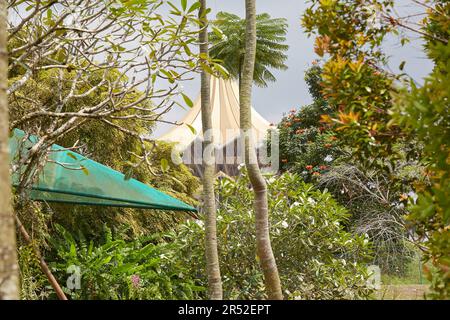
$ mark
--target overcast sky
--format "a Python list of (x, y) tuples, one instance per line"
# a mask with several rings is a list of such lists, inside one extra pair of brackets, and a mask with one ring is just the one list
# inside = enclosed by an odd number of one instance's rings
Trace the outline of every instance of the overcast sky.
[[(272, 17), (283, 17), (287, 19), (289, 24), (287, 43), (290, 47), (288, 52), (287, 71), (274, 72), (277, 78), (276, 83), (270, 83), (267, 88), (254, 88), (253, 99), (253, 107), (270, 122), (277, 123), (285, 113), (294, 107), (298, 108), (311, 102), (311, 98), (308, 92), (306, 84), (303, 79), (305, 70), (310, 66), (312, 61), (317, 58), (313, 49), (313, 38), (308, 38), (300, 25), (301, 16), (308, 5), (306, 1), (298, 0), (257, 0), (257, 9), (258, 13), (268, 12)], [(398, 66), (403, 60), (407, 61), (404, 70), (418, 82), (431, 71), (432, 64), (425, 58), (420, 41), (414, 41), (405, 47), (401, 47), (397, 39), (390, 39), (385, 45), (387, 51), (391, 57), (390, 67), (398, 72)], [(226, 11), (245, 17), (244, 0), (208, 0), (208, 5), (212, 8), (211, 19), (220, 11)], [(194, 99), (199, 95), (200, 80), (196, 79), (183, 84), (185, 93)], [(397, 0), (397, 7), (398, 11), (405, 14), (415, 10), (410, 0)], [(165, 118), (172, 121), (181, 119), (186, 111), (176, 107)], [(170, 128), (165, 125), (159, 125), (154, 136), (159, 136)]]

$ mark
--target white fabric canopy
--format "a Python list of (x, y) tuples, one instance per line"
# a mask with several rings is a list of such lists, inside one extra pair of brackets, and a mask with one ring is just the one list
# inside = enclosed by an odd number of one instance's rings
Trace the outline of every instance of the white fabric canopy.
[[(215, 146), (223, 146), (234, 140), (239, 134), (239, 94), (238, 85), (236, 81), (220, 79), (222, 78), (211, 77), (211, 93), (212, 121)], [(175, 142), (187, 147), (197, 138), (202, 138), (201, 105), (202, 104), (199, 96), (191, 109), (180, 122), (180, 125), (174, 127), (168, 132), (160, 137), (160, 141)], [(272, 126), (263, 117), (252, 108), (252, 134), (255, 142), (259, 142), (266, 138), (267, 130)], [(196, 130), (194, 134), (187, 124)]]

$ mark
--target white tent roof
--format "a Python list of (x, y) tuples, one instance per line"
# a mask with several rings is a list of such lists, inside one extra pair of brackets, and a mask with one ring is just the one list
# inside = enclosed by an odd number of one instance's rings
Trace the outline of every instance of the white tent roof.
[[(235, 139), (239, 134), (239, 96), (238, 85), (236, 81), (226, 80), (219, 78), (211, 77), (211, 94), (212, 120), (214, 139), (215, 145), (224, 145)], [(202, 138), (201, 105), (201, 101), (199, 96), (191, 109), (179, 123), (181, 124), (172, 128), (171, 130), (159, 138), (160, 141), (174, 142), (187, 146), (198, 137)], [(252, 120), (253, 138), (258, 142), (265, 138), (268, 130), (271, 126), (263, 117), (252, 108)], [(196, 135), (192, 131), (186, 124), (188, 124), (196, 130)]]

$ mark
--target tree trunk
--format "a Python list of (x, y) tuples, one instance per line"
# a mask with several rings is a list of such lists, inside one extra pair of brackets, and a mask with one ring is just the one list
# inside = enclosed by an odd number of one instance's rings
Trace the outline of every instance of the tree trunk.
[(11, 202), (12, 197), (9, 167), (9, 156), (8, 147), (9, 127), (8, 120), (9, 116), (8, 111), (8, 100), (6, 91), (8, 84), (7, 80), (8, 68), (7, 45), (7, 2), (3, 0), (0, 3), (0, 300), (7, 299), (19, 299), (19, 272), (17, 258), (15, 232), (15, 220)]
[[(208, 280), (208, 294), (210, 299), (215, 300), (221, 300), (223, 296), (217, 242), (216, 217), (216, 208), (214, 187), (215, 167), (215, 155), (213, 142), (212, 123), (212, 116), (210, 98), (210, 75), (203, 69), (201, 73), (201, 101), (202, 127), (204, 139), (203, 146), (203, 166), (204, 170), (203, 175), (203, 211), (206, 217), (205, 230), (205, 242), (206, 268)], [(199, 16), (202, 26), (199, 38), (200, 46), (200, 52), (202, 55), (201, 63), (205, 63), (209, 53), (208, 44), (208, 22), (206, 12), (206, 0), (200, 0), (201, 6), (199, 12)]]
[(240, 124), (245, 143), (245, 162), (251, 184), (253, 188), (255, 196), (254, 208), (255, 212), (256, 228), (256, 239), (257, 253), (263, 272), (267, 294), (269, 299), (283, 299), (278, 271), (271, 245), (269, 233), (267, 186), (263, 176), (262, 176), (256, 156), (256, 150), (251, 138), (251, 131), (252, 125), (251, 112), (252, 89), (256, 49), (256, 0), (246, 0), (246, 30), (245, 55), (241, 79), (240, 94)]

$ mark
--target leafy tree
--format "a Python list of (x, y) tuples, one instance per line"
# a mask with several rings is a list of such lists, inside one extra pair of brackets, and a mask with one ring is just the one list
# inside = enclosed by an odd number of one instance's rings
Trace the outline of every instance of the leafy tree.
[(450, 297), (450, 156), (450, 64), (450, 30), (448, 22), (450, 18), (450, 2), (437, 0), (432, 2), (434, 6), (428, 12), (428, 16), (424, 22), (424, 31), (431, 37), (426, 37), (426, 51), (428, 56), (434, 63), (433, 71), (425, 80), (424, 86), (418, 86), (412, 81), (409, 89), (404, 89), (396, 95), (394, 110), (394, 118), (396, 122), (414, 135), (423, 146), (422, 160), (426, 167), (426, 174), (432, 183), (426, 184), (416, 180), (415, 188), (419, 195), (417, 202), (411, 201), (409, 221), (415, 225), (415, 230), (428, 248), (425, 252), (427, 261), (432, 261), (434, 268), (427, 271), (433, 289), (431, 297), (435, 298), (446, 299)]
[(328, 190), (340, 204), (346, 207), (351, 215), (348, 225), (348, 229), (359, 234), (368, 234), (373, 243), (374, 249), (374, 263), (380, 266), (383, 272), (398, 275), (405, 273), (412, 253), (408, 244), (408, 235), (403, 217), (406, 213), (404, 197), (408, 192), (407, 182), (419, 178), (411, 173), (422, 168), (417, 163), (403, 159), (396, 164), (396, 171), (389, 175), (383, 172), (367, 168), (352, 156), (355, 151), (354, 146), (348, 144), (346, 140), (338, 141), (339, 131), (334, 130), (333, 126), (323, 122), (323, 118), (335, 116), (336, 112), (334, 107), (329, 105), (321, 95), (320, 88), (322, 69), (316, 62), (306, 73), (305, 78), (309, 86), (309, 90), (314, 99), (313, 104), (303, 107), (298, 110), (293, 109), (279, 124), (281, 169), (290, 171), (301, 175), (305, 181), (313, 181), (319, 188)]
[[(425, 253), (425, 257), (435, 265), (437, 272), (430, 272), (434, 298), (445, 298), (449, 296), (448, 225), (448, 167), (445, 163), (448, 155), (447, 137), (448, 93), (445, 80), (448, 73), (448, 27), (449, 7), (447, 1), (431, 1), (424, 5), (417, 1), (427, 18), (417, 24), (408, 22), (409, 17), (397, 17), (393, 8), (393, 1), (371, 1), (367, 2), (355, 1), (314, 1), (303, 18), (303, 24), (308, 33), (316, 35), (316, 54), (327, 58), (322, 79), (324, 97), (340, 111), (335, 117), (326, 119), (336, 125), (342, 139), (356, 146), (354, 155), (363, 163), (389, 175), (397, 170), (395, 165), (403, 156), (399, 145), (417, 142), (418, 147), (412, 155), (419, 156), (421, 164), (428, 167), (423, 177), (414, 183), (416, 191), (420, 194), (419, 199), (404, 197), (412, 203), (410, 219), (421, 239), (416, 242)], [(402, 29), (420, 35), (426, 43), (426, 51), (435, 64), (435, 68), (422, 87), (410, 83), (403, 73), (395, 74), (383, 68), (388, 60), (380, 45), (388, 34), (401, 34)], [(399, 39), (403, 45), (408, 44), (408, 36)], [(401, 72), (406, 61), (399, 66)]]
[[(304, 183), (298, 174), (284, 173), (279, 176), (267, 177), (269, 206), (272, 243), (283, 286), (283, 294), (290, 299), (358, 299), (368, 297), (372, 291), (367, 284), (367, 275), (366, 263), (370, 261), (370, 243), (364, 235), (355, 235), (345, 230), (345, 224), (349, 216), (346, 210), (335, 201), (329, 193), (318, 190), (311, 184)], [(221, 179), (217, 186), (220, 202), (218, 217), (218, 235), (225, 299), (263, 299), (268, 297), (264, 287), (264, 277), (256, 263), (260, 258), (254, 255), (255, 246), (255, 234), (251, 230), (256, 218), (251, 214), (253, 197), (246, 172), (235, 180), (228, 178)], [(203, 249), (199, 238), (203, 238), (205, 233), (204, 224), (194, 221), (189, 221), (180, 227), (176, 239), (183, 244), (182, 254), (178, 255), (183, 262), (191, 265), (191, 272), (204, 282)]]
[[(17, 99), (17, 105), (26, 104), (22, 115), (10, 123), (10, 128), (27, 128), (40, 138), (34, 148), (25, 154), (20, 161), (28, 164), (21, 175), (19, 193), (23, 195), (33, 182), (38, 170), (45, 162), (49, 147), (65, 135), (82, 126), (95, 122), (109, 126), (110, 130), (119, 131), (132, 137), (141, 145), (141, 152), (134, 157), (137, 163), (148, 163), (148, 156), (155, 141), (145, 134), (132, 130), (134, 121), (144, 127), (158, 122), (163, 114), (176, 105), (181, 97), (180, 84), (191, 73), (197, 69), (198, 55), (193, 54), (188, 45), (196, 39), (198, 20), (196, 14), (197, 4), (187, 7), (183, 1), (180, 9), (175, 6), (163, 20), (160, 13), (163, 2), (150, 0), (131, 1), (99, 0), (85, 0), (67, 1), (63, 3), (27, 0), (23, 1), (10, 1), (10, 12), (26, 12), (17, 15), (17, 19), (8, 19), (9, 78), (8, 96), (10, 100)], [(42, 72), (47, 72), (54, 84), (50, 92), (52, 99), (35, 101), (24, 96), (17, 98), (16, 93), (31, 82), (38, 82)], [(86, 105), (83, 100), (96, 94), (96, 104)]]
[[(384, 54), (378, 46), (392, 27), (388, 24), (376, 25), (377, 13), (378, 7), (372, 9), (371, 4), (377, 5), (377, 1), (371, 1), (362, 6), (362, 1), (318, 1), (314, 0), (303, 16), (302, 23), (308, 33), (317, 35), (315, 43), (315, 52), (321, 57), (327, 58), (323, 66), (322, 79), (322, 95), (335, 110), (335, 116), (324, 117), (323, 122), (334, 125), (338, 132), (338, 139), (345, 140), (345, 144), (354, 146), (353, 157), (363, 164), (368, 168), (374, 166), (385, 169), (389, 160), (395, 158), (392, 148), (393, 143), (402, 136), (397, 126), (387, 126), (390, 119), (389, 110), (392, 106), (391, 95), (392, 84), (395, 79), (381, 68), (386, 59)], [(379, 5), (385, 7), (391, 6), (391, 1), (380, 1)]]
[[(149, 144), (145, 147), (153, 152), (146, 158), (153, 165), (136, 165), (142, 161), (136, 156), (142, 153), (143, 148), (139, 140), (119, 130), (110, 130), (109, 125), (97, 121), (93, 121), (78, 127), (57, 140), (58, 145), (67, 146), (78, 145), (77, 151), (90, 158), (157, 188), (186, 202), (197, 205), (196, 195), (200, 185), (198, 178), (194, 177), (186, 166), (182, 165), (163, 166), (163, 159), (170, 159), (172, 146), (164, 143), (153, 145)], [(152, 210), (142, 210), (127, 208), (109, 208), (93, 206), (83, 206), (56, 204), (43, 204), (27, 202), (22, 198), (16, 200), (16, 211), (23, 223), (33, 236), (33, 245), (38, 247), (46, 259), (53, 252), (48, 246), (48, 239), (55, 235), (55, 231), (52, 227), (56, 222), (72, 233), (82, 232), (85, 236), (94, 241), (99, 241), (105, 225), (112, 229), (115, 234), (127, 240), (157, 232), (168, 231), (190, 216), (182, 213)], [(13, 121), (22, 117), (30, 106), (26, 101), (31, 99), (34, 105), (49, 103), (57, 99), (52, 90), (58, 81), (54, 70), (41, 71), (35, 75), (36, 79), (31, 79), (15, 93), (14, 98), (10, 100), (11, 107), (10, 114)], [(29, 264), (30, 260), (39, 258), (29, 252), (30, 246), (19, 236), (19, 247), (21, 270), (22, 286), (22, 298), (45, 297), (48, 291), (40, 285), (41, 281), (33, 281), (41, 278), (41, 273), (37, 264)], [(121, 123), (123, 128), (147, 135), (153, 129), (154, 123), (134, 121)], [(101, 89), (98, 94), (87, 95), (75, 105), (68, 103), (68, 110), (90, 106), (97, 104), (105, 93)], [(27, 130), (34, 132), (35, 128), (48, 128), (46, 119), (34, 120)], [(65, 70), (62, 75), (69, 78), (74, 75)], [(127, 97), (131, 102), (139, 93)], [(98, 74), (93, 73), (90, 77), (95, 78)]]
[[(264, 13), (256, 16), (256, 34), (257, 38), (256, 49), (256, 56), (254, 76), (254, 80), (255, 84), (262, 87), (266, 87), (268, 83), (276, 80), (274, 74), (268, 69), (287, 70), (285, 63), (287, 56), (285, 53), (289, 48), (285, 43), (288, 24), (284, 18), (272, 19), (268, 13)], [(210, 50), (210, 54), (212, 58), (222, 60), (222, 63), (232, 77), (240, 79), (242, 75), (245, 52), (245, 40), (246, 20), (239, 17), (233, 14), (224, 12), (219, 12), (216, 19), (213, 23), (214, 32), (211, 32), (210, 39), (212, 46)]]
[(322, 71), (318, 65), (314, 65), (305, 73), (305, 79), (308, 84), (310, 94), (313, 96), (314, 100), (313, 104), (299, 108), (298, 110), (294, 108), (283, 118), (278, 126), (279, 131), (280, 151), (280, 168), (283, 170), (291, 170), (297, 173), (302, 174), (306, 181), (311, 181), (313, 177), (317, 177), (324, 173), (328, 170), (335, 159), (344, 152), (337, 146), (335, 134), (327, 123), (322, 123), (321, 120), (326, 114), (328, 116), (334, 113), (334, 109), (324, 100), (320, 92), (320, 79)]
[[(158, 145), (148, 137), (149, 131), (166, 111), (179, 103), (179, 82), (196, 69), (197, 56), (190, 51), (188, 44), (194, 40), (197, 33), (195, 26), (197, 5), (173, 9), (165, 21), (159, 13), (162, 2), (153, 0), (131, 1), (76, 0), (63, 2), (26, 0), (22, 1), (8, 1), (9, 10), (20, 13), (16, 18), (7, 20), (9, 61), (8, 97), (11, 117), (10, 129), (23, 128), (39, 137), (37, 145), (20, 160), (26, 165), (21, 178), (17, 210), (27, 227), (32, 227), (37, 245), (44, 246), (47, 235), (51, 234), (50, 222), (58, 221), (73, 230), (83, 229), (89, 236), (98, 237), (98, 229), (105, 221), (114, 229), (120, 229), (124, 238), (171, 227), (183, 219), (183, 215), (125, 209), (75, 207), (36, 205), (27, 203), (26, 190), (34, 181), (40, 168), (45, 164), (49, 147), (54, 143), (75, 148), (82, 153), (141, 180), (154, 185), (160, 184), (174, 192), (181, 190), (182, 194), (192, 202), (199, 182), (182, 166), (167, 167), (157, 153), (167, 155), (168, 146)], [(156, 87), (164, 84), (166, 89), (155, 91)], [(165, 176), (168, 172), (176, 172), (173, 176)], [(169, 54), (173, 59), (161, 58)]]

